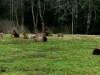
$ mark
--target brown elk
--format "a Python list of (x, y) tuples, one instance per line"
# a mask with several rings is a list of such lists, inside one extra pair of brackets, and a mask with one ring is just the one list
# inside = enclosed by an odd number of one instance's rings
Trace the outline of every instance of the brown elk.
[(50, 31), (48, 27), (47, 26), (44, 32), (46, 36), (52, 36)]
[(93, 51), (93, 55), (100, 55), (100, 48), (95, 48)]
[(11, 35), (12, 38), (18, 38), (19, 36), (19, 35), (14, 29)]
[(34, 38), (35, 35), (31, 34), (24, 33), (23, 36), (24, 34), (24, 39), (30, 39)]
[(46, 42), (47, 40), (47, 39), (46, 35), (40, 36), (39, 34), (35, 34), (34, 38), (35, 42)]
[(0, 33), (0, 37), (4, 37), (4, 34), (1, 30)]
[(63, 33), (58, 33), (58, 37), (63, 37)]

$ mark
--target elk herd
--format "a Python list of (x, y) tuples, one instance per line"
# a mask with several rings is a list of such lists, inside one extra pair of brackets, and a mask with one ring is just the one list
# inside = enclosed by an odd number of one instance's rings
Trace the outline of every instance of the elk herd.
[[(38, 33), (33, 34), (23, 33), (23, 38), (26, 39), (34, 39), (35, 42), (47, 42), (47, 36), (52, 36), (52, 35), (48, 29), (47, 27), (46, 30), (45, 30), (43, 35), (41, 35)], [(20, 37), (19, 33), (16, 32), (16, 30), (13, 30), (10, 37), (13, 38), (19, 38)], [(100, 55), (100, 48), (94, 48), (92, 54), (95, 55)], [(4, 36), (4, 35), (3, 31), (0, 31), (0, 37), (3, 38)], [(58, 32), (57, 37), (63, 37), (63, 33), (59, 33)]]
[[(34, 39), (35, 42), (47, 42), (47, 36), (52, 36), (52, 35), (48, 27), (47, 26), (43, 34), (42, 35), (38, 33), (31, 34), (27, 33), (23, 33), (23, 38), (26, 39)], [(20, 37), (19, 33), (15, 30), (13, 30), (10, 36), (12, 38), (19, 38)], [(0, 37), (2, 37), (3, 39), (4, 35), (3, 31), (2, 30), (0, 33)], [(63, 34), (62, 33), (58, 33), (57, 36), (59, 37), (63, 37)]]

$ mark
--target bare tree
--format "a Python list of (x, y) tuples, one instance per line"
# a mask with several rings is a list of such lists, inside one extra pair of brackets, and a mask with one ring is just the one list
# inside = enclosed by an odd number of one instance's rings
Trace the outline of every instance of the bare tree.
[(92, 0), (89, 0), (88, 3), (88, 9), (87, 22), (87, 30), (86, 32), (87, 34), (90, 26), (91, 17), (92, 7)]
[(39, 14), (41, 19), (42, 27), (42, 33), (44, 33), (45, 27), (44, 21), (43, 14), (42, 10), (43, 10), (45, 9), (42, 9), (42, 8), (41, 3), (41, 2), (42, 1), (38, 0), (38, 4)]
[(34, 12), (35, 14), (34, 7), (34, 1), (36, 0), (32, 1), (34, 0), (31, 0), (31, 5), (32, 11), (32, 15), (34, 27), (34, 32), (37, 33), (38, 31), (37, 27), (38, 19), (38, 10), (37, 8), (36, 15), (35, 17)]
[(13, 6), (14, 8), (13, 4), (13, 0), (10, 0), (10, 21), (13, 21)]
[(77, 26), (77, 22), (78, 10), (78, 2), (79, 1), (75, 0), (71, 2), (72, 6), (71, 4), (72, 8), (72, 35), (74, 32), (74, 28), (76, 24)]
[(15, 21), (17, 25), (15, 26), (19, 26), (18, 15), (17, 10), (18, 12), (18, 3), (19, 1), (18, 0), (14, 0), (14, 11)]
[(23, 0), (21, 0), (21, 22), (22, 34), (24, 31), (24, 4)]

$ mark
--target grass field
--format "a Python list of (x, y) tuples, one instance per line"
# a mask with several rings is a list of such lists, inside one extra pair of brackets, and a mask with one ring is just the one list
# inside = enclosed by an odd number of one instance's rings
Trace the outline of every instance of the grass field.
[(5, 34), (6, 37), (4, 38), (0, 38), (0, 75), (100, 75), (100, 56), (98, 55), (92, 55), (92, 52), (95, 47), (100, 47), (100, 36), (98, 35), (64, 35), (64, 37), (56, 37), (58, 36), (54, 34), (53, 36), (48, 37), (47, 36), (48, 40), (47, 42), (34, 42), (34, 40), (32, 39), (23, 39), (22, 35), (20, 38), (10, 38), (8, 34)]

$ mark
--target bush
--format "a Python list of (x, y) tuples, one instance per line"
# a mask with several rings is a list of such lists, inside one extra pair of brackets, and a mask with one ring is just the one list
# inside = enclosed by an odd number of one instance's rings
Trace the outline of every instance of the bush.
[[(0, 31), (1, 29), (4, 33), (8, 34), (12, 32), (12, 30), (15, 30), (20, 33), (27, 32), (29, 32), (29, 30), (25, 27), (17, 25), (15, 22), (11, 21), (10, 21), (6, 19), (7, 20), (0, 20)], [(23, 29), (23, 30), (22, 31), (22, 29)]]

